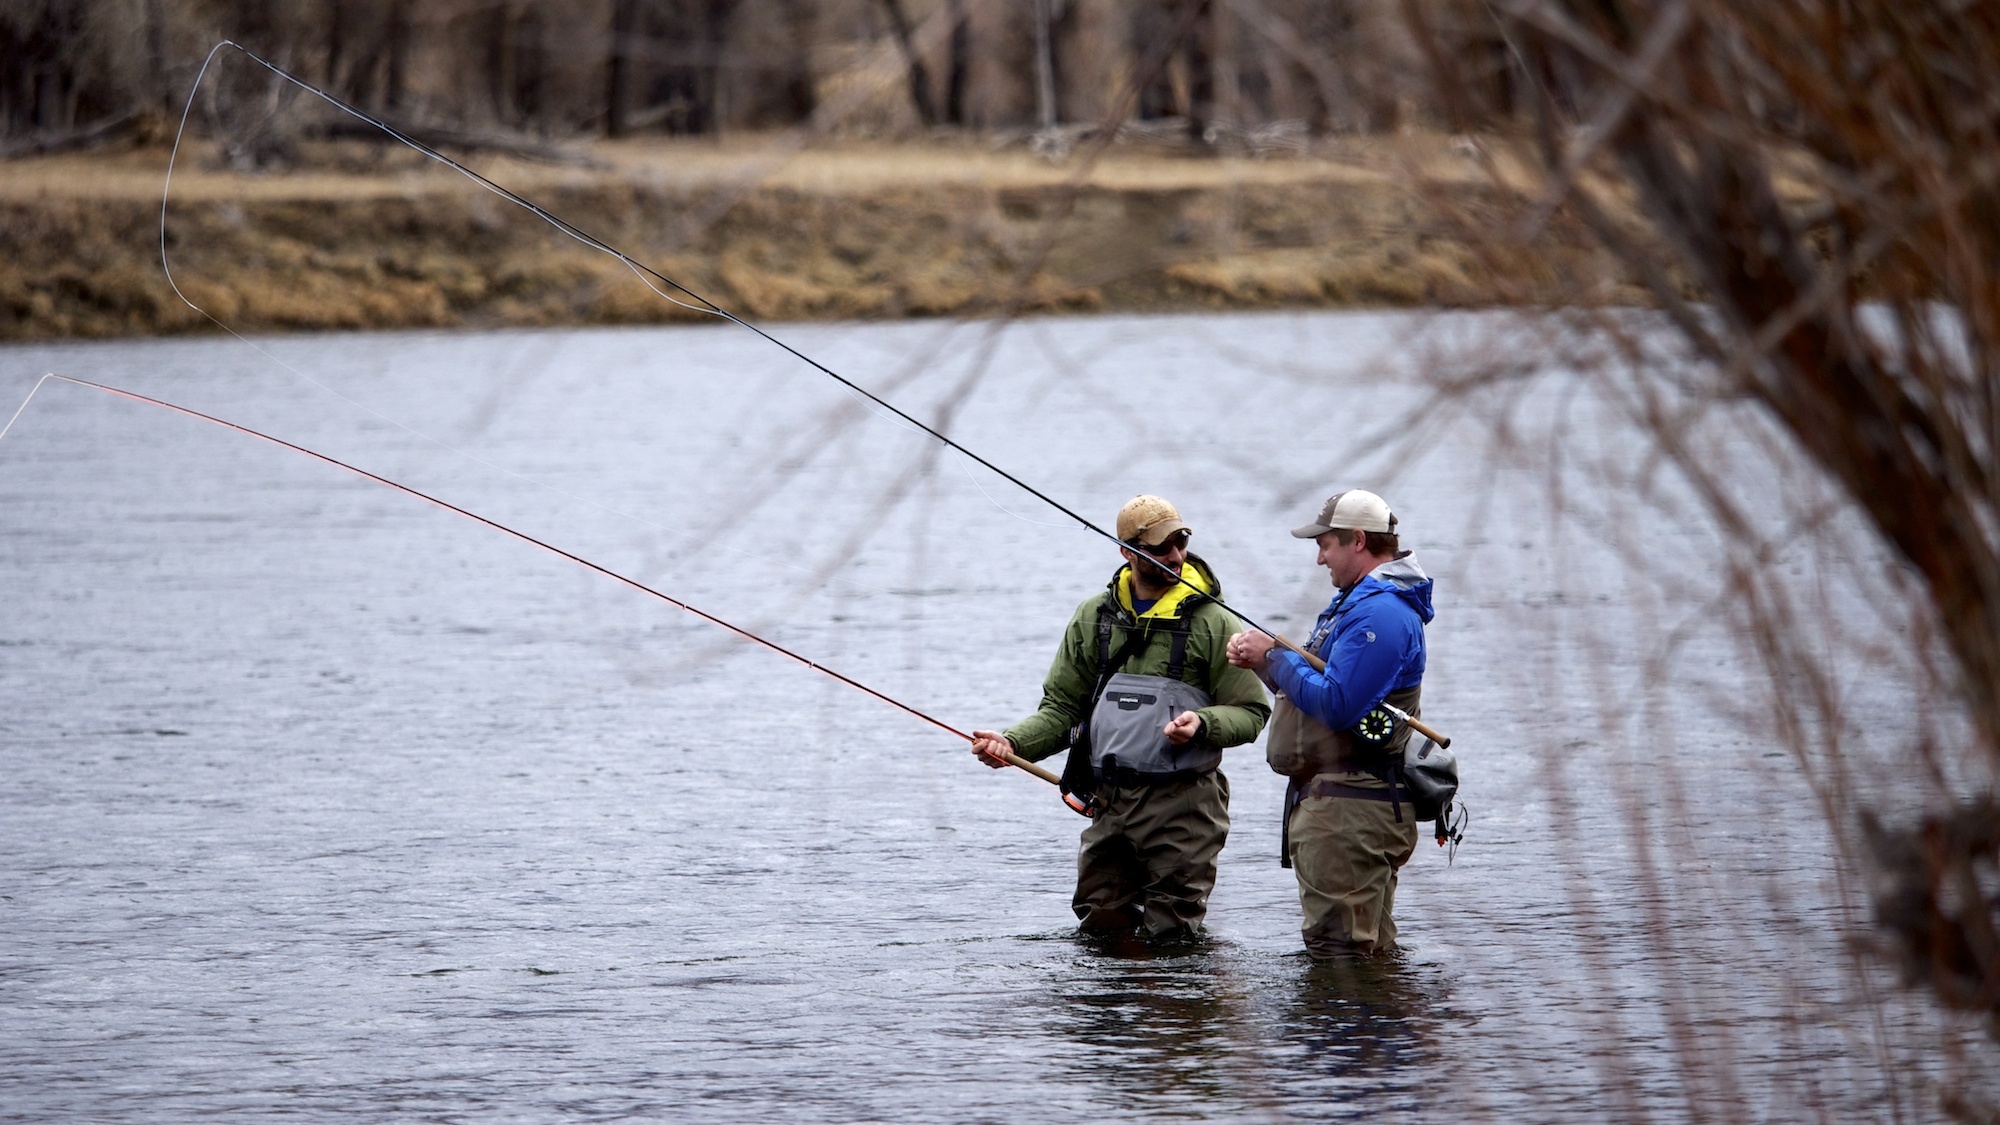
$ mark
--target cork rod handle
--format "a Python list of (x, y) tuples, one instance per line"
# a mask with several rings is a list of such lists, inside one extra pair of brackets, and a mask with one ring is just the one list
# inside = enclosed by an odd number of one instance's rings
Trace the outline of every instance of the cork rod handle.
[[(1440, 748), (1449, 748), (1452, 740), (1406, 712), (1385, 703), (1383, 707), (1399, 720), (1407, 724), (1411, 729), (1435, 742)], [(1325, 673), (1325, 663), (1317, 656), (1281, 635), (1274, 635), (1274, 640), (1279, 644), (1303, 657), (1317, 671)]]

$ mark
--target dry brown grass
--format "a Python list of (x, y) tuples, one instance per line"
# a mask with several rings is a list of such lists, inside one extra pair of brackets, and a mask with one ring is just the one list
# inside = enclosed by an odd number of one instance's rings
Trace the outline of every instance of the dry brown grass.
[[(505, 156), (476, 161), (484, 172), (526, 193), (622, 182), (642, 187), (706, 188), (735, 181), (752, 167), (765, 187), (837, 195), (860, 194), (918, 184), (999, 189), (1047, 187), (1071, 182), (1075, 170), (1016, 145), (998, 147), (979, 136), (925, 143), (830, 142), (796, 152), (789, 136), (750, 137), (720, 142), (663, 138), (595, 142), (576, 149), (590, 164), (558, 167)], [(1382, 183), (1403, 173), (1411, 159), (1422, 161), (1436, 176), (1470, 182), (1482, 173), (1439, 135), (1399, 139), (1355, 139), (1325, 146), (1321, 155), (1265, 160), (1238, 158), (1199, 159), (1164, 152), (1117, 148), (1089, 166), (1082, 181), (1089, 186), (1131, 190), (1211, 189), (1241, 184)], [(203, 145), (184, 153), (175, 171), (174, 196), (182, 201), (299, 199), (346, 200), (477, 190), (453, 172), (407, 151), (357, 143), (312, 145), (308, 167), (280, 174), (244, 172), (218, 167)], [(0, 164), (0, 200), (69, 199), (158, 200), (169, 163), (166, 147), (19, 159)]]
[[(1166, 309), (1485, 304), (1557, 293), (1554, 283), (1584, 257), (1573, 228), (1556, 229), (1508, 274), (1474, 270), (1470, 248), (1427, 223), (1406, 183), (1415, 173), (1479, 206), (1479, 169), (1442, 136), (1350, 144), (1306, 160), (1202, 160), (1114, 148), (1076, 167), (963, 142), (910, 146), (846, 144), (788, 154), (760, 141), (600, 144), (590, 168), (484, 161), (486, 173), (741, 314), (761, 319), (856, 318), (984, 314), (1004, 309)], [(653, 295), (621, 264), (563, 237), (540, 220), (412, 153), (351, 145), (321, 148), (300, 172), (258, 175), (216, 170), (201, 148), (183, 154), (172, 181), (168, 252), (189, 298), (238, 331), (386, 327), (668, 322), (695, 315)], [(175, 298), (160, 267), (157, 229), (166, 153), (147, 150), (91, 157), (57, 157), (6, 164), (0, 195), (0, 337), (102, 336), (203, 331), (210, 323)]]

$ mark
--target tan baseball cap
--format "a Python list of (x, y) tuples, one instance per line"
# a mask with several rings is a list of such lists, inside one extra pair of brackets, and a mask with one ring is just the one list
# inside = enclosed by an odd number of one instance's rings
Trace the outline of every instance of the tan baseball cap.
[(1122, 542), (1156, 546), (1177, 532), (1188, 529), (1171, 503), (1157, 496), (1142, 494), (1127, 502), (1118, 513), (1116, 527), (1118, 537)]
[(1365, 490), (1354, 489), (1337, 493), (1327, 499), (1314, 522), (1293, 529), (1291, 533), (1296, 538), (1311, 539), (1336, 528), (1382, 533), (1394, 533), (1398, 521), (1381, 496)]

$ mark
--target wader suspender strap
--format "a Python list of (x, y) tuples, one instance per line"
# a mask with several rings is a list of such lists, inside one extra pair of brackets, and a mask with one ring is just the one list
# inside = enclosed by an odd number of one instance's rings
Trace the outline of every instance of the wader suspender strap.
[[(1378, 791), (1357, 789), (1328, 782), (1303, 783), (1297, 778), (1289, 778), (1282, 806), (1280, 849), (1281, 868), (1292, 868), (1289, 845), (1289, 820), (1300, 801), (1307, 796), (1345, 796), (1363, 799), (1386, 799), (1391, 800), (1397, 823), (1401, 822), (1400, 803), (1397, 799), (1396, 780), (1392, 773), (1387, 798), (1375, 796)], [(1341, 592), (1328, 613), (1324, 625), (1315, 629), (1306, 647), (1310, 651), (1317, 651), (1334, 629), (1340, 610), (1349, 596), (1360, 585), (1358, 580)]]
[(1281, 867), (1289, 869), (1293, 866), (1289, 849), (1289, 820), (1303, 795), (1301, 783), (1298, 778), (1289, 778), (1282, 805), (1281, 824), (1281, 844), (1280, 849)]
[(1115, 626), (1116, 609), (1108, 599), (1098, 610), (1097, 633), (1099, 668), (1095, 685), (1085, 711), (1086, 716), (1102, 694), (1108, 681), (1148, 640), (1150, 634), (1140, 629), (1133, 628), (1115, 655), (1111, 651), (1111, 639)]
[[(1135, 653), (1143, 649), (1151, 636), (1150, 630), (1134, 627), (1128, 631), (1128, 636), (1115, 655), (1111, 652), (1111, 637), (1114, 630), (1117, 611), (1113, 602), (1108, 599), (1099, 609), (1097, 619), (1097, 633), (1099, 669), (1095, 684), (1085, 707), (1085, 716), (1089, 715), (1106, 689), (1109, 679), (1127, 663)], [(1167, 676), (1177, 680), (1182, 680), (1191, 621), (1180, 617), (1174, 627)]]
[[(1151, 636), (1148, 630), (1135, 626), (1115, 659), (1111, 652), (1111, 638), (1115, 625), (1115, 609), (1108, 599), (1099, 609), (1097, 620), (1098, 653), (1100, 664), (1098, 681), (1090, 702), (1093, 707), (1106, 682)], [(1190, 614), (1170, 619), (1171, 642), (1168, 666), (1165, 673), (1168, 678), (1185, 681), (1184, 675), (1192, 623)]]
[[(1110, 648), (1118, 611), (1114, 601), (1109, 598), (1099, 607), (1096, 624), (1097, 648), (1099, 663), (1098, 675), (1085, 708), (1086, 722), (1106, 689), (1109, 679), (1149, 642), (1152, 630), (1136, 625), (1129, 629), (1127, 638), (1114, 655)], [(1088, 794), (1094, 792), (1098, 779), (1089, 762), (1091, 756), (1087, 746), (1079, 746), (1073, 738), (1059, 788), (1064, 793)], [(1170, 649), (1166, 677), (1184, 682), (1188, 646), (1192, 627), (1191, 614), (1169, 619)]]
[[(1087, 731), (1088, 720), (1111, 677), (1146, 641), (1148, 633), (1134, 629), (1114, 657), (1110, 649), (1116, 611), (1113, 603), (1108, 599), (1098, 610), (1096, 628), (1099, 669), (1091, 694), (1085, 703), (1080, 728)], [(1066, 796), (1074, 793), (1085, 798), (1095, 793), (1097, 779), (1091, 766), (1087, 740), (1081, 745), (1074, 736), (1077, 728), (1073, 728), (1071, 743), (1058, 789)]]

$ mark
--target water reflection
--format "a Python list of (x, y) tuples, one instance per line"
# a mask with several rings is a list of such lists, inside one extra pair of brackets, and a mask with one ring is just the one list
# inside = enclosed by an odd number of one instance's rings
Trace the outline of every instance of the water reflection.
[(1213, 942), (1201, 937), (1158, 945), (1127, 935), (1115, 937), (1078, 936), (1078, 973), (1059, 983), (1058, 1012), (1051, 1030), (1077, 1043), (1072, 1059), (1079, 1078), (1116, 1096), (1173, 1102), (1220, 1096), (1229, 1091), (1227, 1067), (1234, 1054), (1232, 1039), (1244, 1030), (1242, 1002), (1223, 970)]
[(1217, 1097), (1274, 1109), (1307, 1101), (1318, 1115), (1344, 1105), (1359, 1113), (1385, 1108), (1420, 1108), (1424, 1074), (1436, 1074), (1438, 1034), (1447, 1017), (1444, 985), (1433, 967), (1414, 965), (1398, 954), (1315, 963), (1302, 956), (1261, 956), (1209, 938), (1162, 945), (1133, 938), (1077, 937), (1073, 972), (1058, 978), (1047, 1030), (1075, 1045), (1067, 1060), (1072, 1079), (1128, 1109), (1190, 1108)]
[[(1416, 957), (1313, 966), (1300, 954), (1293, 880), (1271, 866), (1275, 824), (1252, 813), (1222, 858), (1214, 940), (1182, 948), (1082, 944), (1066, 919), (1075, 824), (1039, 787), (985, 775), (928, 729), (760, 652), (696, 658), (712, 626), (634, 606), (631, 593), (251, 442), (85, 398), (42, 398), (0, 447), (0, 1053), (6, 1117), (101, 1122), (238, 1113), (347, 1121), (421, 1086), (430, 1117), (612, 1115), (668, 1104), (701, 1121), (1380, 1118), (1584, 1121), (1695, 1116), (1676, 1045), (1687, 1002), (1736, 1045), (1743, 1117), (1856, 1119), (1968, 1062), (1932, 1049), (1904, 1077), (1855, 1045), (1932, 1044), (1928, 1018), (1848, 990), (1848, 905), (1827, 872), (1825, 831), (1759, 832), (1765, 808), (1811, 802), (1794, 775), (1742, 750), (1735, 709), (1711, 705), (1741, 679), (1728, 621), (1699, 619), (1677, 640), (1702, 668), (1663, 702), (1690, 772), (1676, 777), (1671, 878), (1635, 862), (1641, 840), (1621, 802), (1584, 803), (1564, 825), (1548, 795), (1546, 686), (1581, 669), (1615, 698), (1654, 690), (1659, 596), (1627, 588), (1625, 545), (1596, 542), (1596, 508), (1563, 516), (1564, 564), (1487, 526), (1491, 489), (1543, 486), (1490, 463), (1483, 415), (1436, 432), (1396, 486), (1457, 572), (1438, 705), (1479, 758), (1480, 846), (1452, 867), (1413, 864), (1398, 895)], [(348, 397), (344, 404), (279, 377), (260, 353), (200, 340), (0, 351), (18, 403), (41, 371), (64, 370), (205, 408), (411, 480), (711, 608), (784, 624), (778, 639), (956, 722), (1001, 712), (992, 683), (1029, 690), (1048, 662), (1048, 629), (1105, 570), (1099, 549), (958, 471), (907, 477), (933, 443), (867, 417), (842, 430), (849, 399), (706, 329), (566, 334), (546, 378), (492, 388), (531, 335), (343, 336), (266, 345)], [(913, 402), (960, 402), (984, 446), (1101, 502), (1160, 483), (1216, 521), (1212, 558), (1258, 613), (1325, 604), (1272, 515), (1275, 463), (1222, 444), (1174, 441), (1119, 391), (1163, 372), (1220, 432), (1335, 461), (1324, 418), (1399, 416), (1421, 397), (1387, 375), (1270, 384), (1303, 356), (1367, 356), (1390, 322), (1360, 316), (1056, 319), (996, 334), (990, 379), (968, 398), (949, 364), (912, 377)], [(1522, 447), (1621, 460), (1630, 438), (1617, 403), (1591, 405), (1546, 441), (1533, 393), (1522, 400)], [(838, 541), (865, 526), (836, 597), (813, 594), (814, 549), (762, 530), (780, 502)], [(1688, 957), (1635, 909), (1664, 887), (1699, 888), (1702, 931), (1727, 956)], [(833, 328), (861, 371), (900, 370), (925, 327)], [(462, 443), (481, 460), (541, 473), (570, 499), (455, 459), (353, 409), (353, 401)], [(1638, 507), (1614, 507), (1636, 547), (1673, 549), (1685, 530)], [(1283, 780), (1258, 767), (1231, 776), (1242, 809), (1277, 809)], [(781, 488), (765, 469), (815, 434)], [(1901, 682), (1857, 664), (1869, 701)]]
[(1312, 1075), (1344, 1084), (1362, 1084), (1379, 1093), (1418, 1090), (1419, 1074), (1436, 1060), (1436, 1044), (1443, 1017), (1443, 981), (1411, 965), (1401, 953), (1313, 962), (1304, 960), (1277, 1033), (1299, 1048)]

